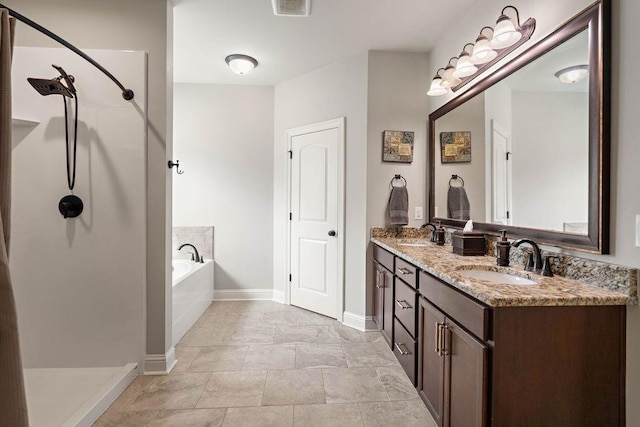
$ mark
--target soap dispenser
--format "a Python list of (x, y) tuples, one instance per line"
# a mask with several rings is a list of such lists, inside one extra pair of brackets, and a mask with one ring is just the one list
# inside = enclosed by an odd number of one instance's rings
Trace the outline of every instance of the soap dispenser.
[(496, 244), (496, 262), (498, 266), (508, 266), (509, 264), (510, 243), (508, 241), (506, 235), (506, 230), (498, 230), (501, 234), (501, 238)]
[(441, 246), (444, 245), (445, 241), (445, 230), (441, 225), (439, 222), (438, 227), (435, 231), (435, 240), (436, 244)]

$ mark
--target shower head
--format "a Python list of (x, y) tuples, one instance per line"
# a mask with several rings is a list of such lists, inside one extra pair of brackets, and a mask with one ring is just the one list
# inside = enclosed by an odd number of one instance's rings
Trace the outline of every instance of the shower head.
[[(57, 78), (51, 79), (27, 78), (28, 82), (43, 96), (52, 95), (60, 95), (73, 98), (76, 93), (76, 90), (73, 84), (74, 78), (66, 73), (63, 68), (56, 65), (52, 65), (55, 69), (59, 71), (61, 75)], [(66, 87), (61, 81), (63, 78), (67, 84)]]

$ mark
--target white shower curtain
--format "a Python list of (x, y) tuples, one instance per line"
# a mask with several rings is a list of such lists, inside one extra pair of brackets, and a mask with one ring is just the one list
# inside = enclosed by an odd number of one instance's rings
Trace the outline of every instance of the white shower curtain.
[(15, 427), (29, 426), (18, 334), (16, 307), (13, 292), (9, 268), (10, 218), (11, 194), (11, 163), (12, 151), (11, 128), (11, 70), (15, 24), (15, 19), (9, 17), (7, 9), (0, 9), (0, 426)]

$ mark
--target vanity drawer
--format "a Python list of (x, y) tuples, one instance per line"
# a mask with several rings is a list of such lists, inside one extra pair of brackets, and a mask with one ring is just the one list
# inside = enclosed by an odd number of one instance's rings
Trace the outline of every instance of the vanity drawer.
[(390, 271), (393, 272), (394, 270), (394, 255), (378, 246), (374, 244), (373, 251), (373, 257), (375, 261), (382, 265)]
[(412, 337), (416, 337), (416, 319), (417, 313), (416, 308), (417, 294), (415, 290), (400, 280), (396, 280), (395, 297), (395, 304), (394, 308), (396, 317), (405, 327)]
[(395, 273), (396, 277), (400, 278), (406, 283), (414, 288), (417, 288), (417, 282), (416, 278), (418, 269), (410, 263), (400, 258), (396, 257), (395, 266)]
[(446, 314), (483, 341), (487, 341), (489, 337), (489, 323), (490, 309), (466, 296), (440, 280), (427, 273), (420, 271), (420, 293), (427, 299)]
[(393, 350), (394, 354), (409, 378), (414, 386), (417, 384), (416, 379), (417, 346), (415, 341), (404, 328), (397, 318), (395, 319), (394, 326), (394, 343)]

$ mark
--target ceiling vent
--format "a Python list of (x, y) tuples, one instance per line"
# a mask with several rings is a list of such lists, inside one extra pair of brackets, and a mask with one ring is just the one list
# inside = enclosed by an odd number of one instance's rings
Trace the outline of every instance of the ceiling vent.
[(273, 9), (276, 16), (292, 16), (305, 17), (310, 15), (310, 6), (311, 0), (272, 0)]

